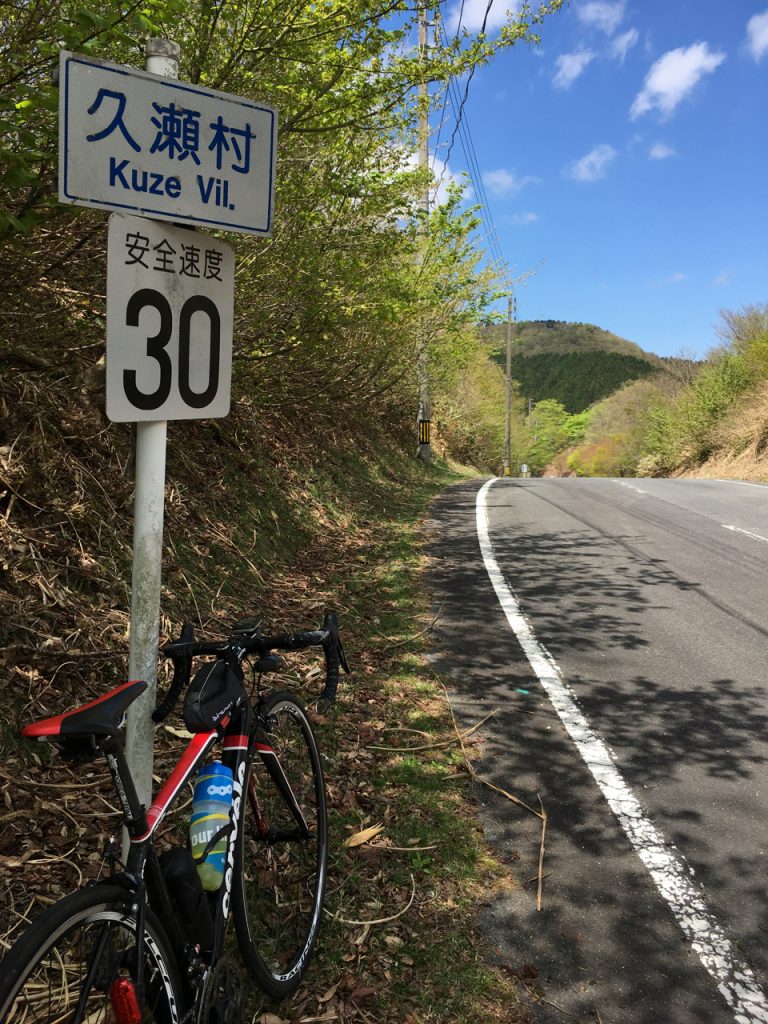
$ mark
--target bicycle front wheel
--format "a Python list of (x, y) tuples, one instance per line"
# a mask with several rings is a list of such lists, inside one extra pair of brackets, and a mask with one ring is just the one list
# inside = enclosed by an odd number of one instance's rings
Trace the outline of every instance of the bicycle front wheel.
[(323, 774), (316, 741), (303, 706), (288, 693), (275, 693), (268, 698), (263, 708), (268, 743), (258, 743), (246, 779), (240, 832), (237, 840), (233, 900), (234, 919), (241, 955), (256, 981), (269, 996), (280, 999), (294, 991), (308, 965), (316, 940), (322, 911), (327, 865), (327, 812)]
[[(121, 982), (136, 982), (137, 954), (136, 925), (131, 896), (121, 886), (97, 885), (70, 894), (44, 911), (29, 927), (0, 963), (0, 1021), (4, 1024), (112, 1024), (117, 1018), (118, 1001), (126, 998), (125, 988), (136, 993), (135, 985), (121, 986)], [(186, 1003), (175, 961), (163, 932), (152, 913), (147, 909), (142, 955), (144, 980), (143, 994), (137, 993), (142, 1023), (153, 1021), (159, 1024), (180, 1024)]]

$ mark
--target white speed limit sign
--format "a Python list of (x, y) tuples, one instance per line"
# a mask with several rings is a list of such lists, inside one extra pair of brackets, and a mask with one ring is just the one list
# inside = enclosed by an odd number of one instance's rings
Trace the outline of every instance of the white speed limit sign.
[(231, 248), (221, 241), (186, 229), (144, 218), (114, 214), (109, 219), (107, 274), (106, 410), (110, 421), (129, 422), (221, 417), (228, 415), (230, 401), (234, 288), (234, 256)]

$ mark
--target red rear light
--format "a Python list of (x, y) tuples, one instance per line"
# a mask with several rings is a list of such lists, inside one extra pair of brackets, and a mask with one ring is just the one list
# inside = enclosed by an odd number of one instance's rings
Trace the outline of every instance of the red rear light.
[(109, 992), (110, 1001), (118, 1024), (141, 1024), (142, 1016), (133, 982), (127, 978), (121, 978), (113, 981), (110, 985)]

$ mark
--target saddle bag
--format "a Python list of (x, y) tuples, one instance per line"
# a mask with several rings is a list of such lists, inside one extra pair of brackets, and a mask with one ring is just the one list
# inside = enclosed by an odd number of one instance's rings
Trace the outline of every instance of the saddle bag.
[(238, 664), (235, 668), (220, 659), (205, 665), (197, 672), (186, 694), (183, 709), (183, 720), (188, 730), (194, 733), (207, 732), (215, 729), (220, 732), (222, 719), (235, 711), (245, 698), (243, 673)]

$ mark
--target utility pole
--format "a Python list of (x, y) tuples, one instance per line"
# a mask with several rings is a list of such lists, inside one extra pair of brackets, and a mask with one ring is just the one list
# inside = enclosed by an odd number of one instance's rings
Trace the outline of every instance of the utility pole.
[(511, 371), (512, 349), (512, 335), (513, 309), (516, 315), (516, 301), (510, 293), (508, 300), (506, 334), (506, 424), (503, 473), (505, 477), (511, 475), (511, 409), (512, 387)]
[[(429, 99), (426, 70), (427, 58), (427, 14), (426, 7), (423, 2), (419, 8), (418, 36), (420, 60), (422, 73), (418, 88), (418, 165), (420, 170), (426, 174), (429, 169), (429, 136), (428, 109)], [(417, 418), (418, 442), (418, 456), (428, 464), (432, 461), (431, 439), (430, 435), (431, 425), (426, 348), (423, 336), (419, 341), (417, 351), (417, 377), (419, 389), (419, 400)], [(424, 185), (424, 191), (420, 205), (423, 213), (423, 234), (421, 252), (421, 259), (423, 264), (426, 253), (429, 206), (429, 182)]]

